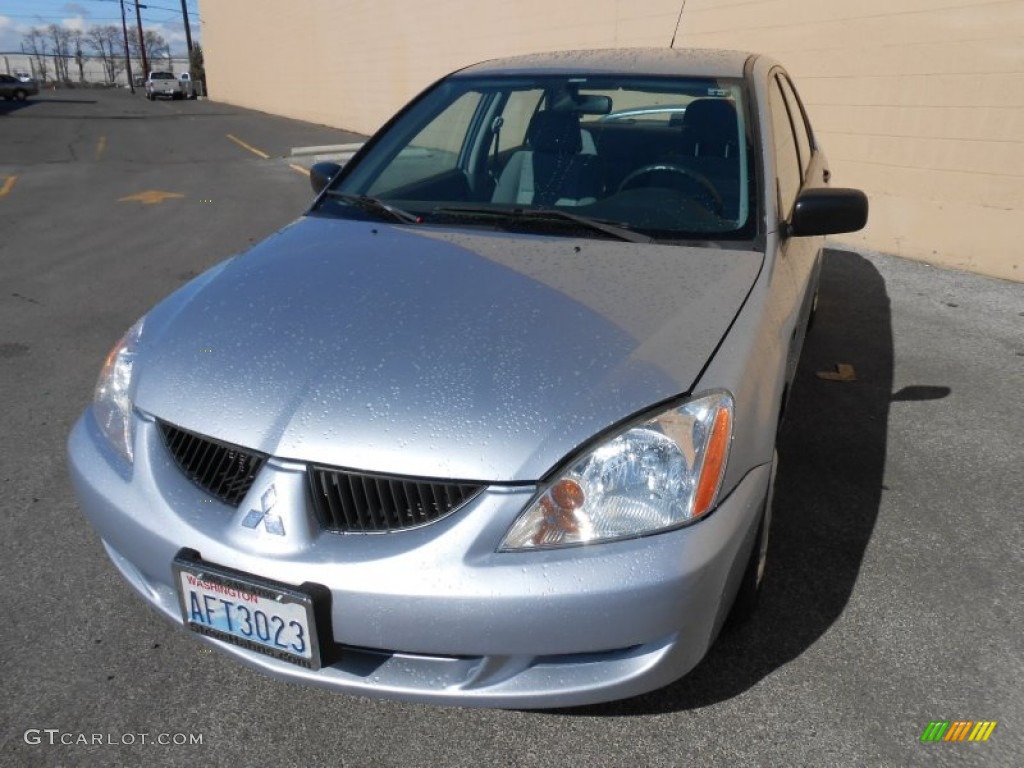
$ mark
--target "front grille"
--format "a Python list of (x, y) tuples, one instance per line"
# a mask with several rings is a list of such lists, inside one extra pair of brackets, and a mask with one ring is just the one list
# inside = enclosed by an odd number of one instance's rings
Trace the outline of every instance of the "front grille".
[(213, 440), (163, 422), (158, 422), (165, 444), (181, 471), (203, 490), (229, 505), (238, 506), (250, 488), (263, 465), (267, 459), (266, 455), (237, 446)]
[(483, 490), (484, 485), (462, 482), (442, 482), (363, 474), (326, 467), (312, 466), (309, 471), (310, 484), (316, 513), (323, 528), (335, 532), (390, 532), (419, 526), (435, 521), (452, 513)]

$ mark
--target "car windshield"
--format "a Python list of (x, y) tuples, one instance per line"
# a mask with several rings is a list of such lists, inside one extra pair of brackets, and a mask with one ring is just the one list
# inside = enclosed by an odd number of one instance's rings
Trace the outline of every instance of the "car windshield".
[(174, 79), (174, 74), (167, 72), (151, 72), (151, 79)]
[(757, 218), (752, 142), (743, 82), (731, 79), (601, 76), (450, 76), (406, 109), (334, 183), (317, 208), (319, 213), (357, 218), (386, 218), (392, 221), (524, 229), (605, 237), (630, 234), (661, 240), (752, 239)]

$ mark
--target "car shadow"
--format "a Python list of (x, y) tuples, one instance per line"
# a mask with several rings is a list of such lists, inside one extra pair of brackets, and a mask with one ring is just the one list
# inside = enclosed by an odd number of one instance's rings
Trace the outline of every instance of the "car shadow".
[(11, 113), (33, 106), (33, 100), (29, 99), (24, 101), (17, 101), (2, 99), (0, 99), (0, 116), (4, 116)]
[[(702, 707), (737, 696), (808, 649), (841, 616), (854, 587), (879, 512), (884, 480), (889, 405), (893, 398), (893, 345), (889, 299), (883, 278), (871, 263), (856, 253), (828, 249), (824, 258), (817, 317), (806, 341), (778, 444), (779, 461), (765, 585), (758, 608), (746, 625), (724, 630), (704, 660), (689, 675), (661, 690), (619, 702), (556, 711), (571, 715), (626, 716), (671, 712)], [(945, 387), (915, 387), (901, 397), (931, 399), (949, 394)], [(834, 374), (839, 364), (853, 365), (853, 381)], [(833, 374), (828, 378), (818, 377), (819, 371)]]
[(38, 95), (30, 97), (24, 101), (11, 101), (0, 99), (0, 116), (4, 116), (11, 113), (24, 109), (49, 103), (72, 104), (96, 104), (98, 100), (92, 99), (83, 99), (63, 98)]

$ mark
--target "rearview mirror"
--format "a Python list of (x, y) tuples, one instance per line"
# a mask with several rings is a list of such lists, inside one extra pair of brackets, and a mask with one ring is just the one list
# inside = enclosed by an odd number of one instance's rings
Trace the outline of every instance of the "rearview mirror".
[(574, 112), (581, 115), (605, 115), (610, 113), (612, 108), (612, 101), (609, 96), (597, 94), (563, 94), (552, 100), (552, 111), (561, 111)]
[(611, 113), (612, 103), (611, 99), (608, 95), (590, 94), (585, 95), (578, 95), (574, 98), (575, 106), (574, 110), (581, 114), (588, 115), (605, 115)]
[(313, 165), (310, 170), (309, 175), (311, 185), (315, 193), (318, 194), (331, 182), (341, 169), (339, 164), (331, 162), (320, 162)]
[(868, 201), (866, 196), (861, 190), (846, 188), (816, 188), (805, 190), (797, 197), (790, 220), (788, 229), (791, 236), (809, 236), (835, 234), (860, 230), (866, 225), (868, 214)]

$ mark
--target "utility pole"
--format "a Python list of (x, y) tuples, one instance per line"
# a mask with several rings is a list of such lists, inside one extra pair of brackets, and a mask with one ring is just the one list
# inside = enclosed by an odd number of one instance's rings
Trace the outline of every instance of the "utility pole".
[(186, 0), (181, 0), (184, 28), (186, 39), (188, 53), (191, 54), (193, 46)]
[(138, 32), (141, 55), (143, 70), (143, 77), (148, 78), (149, 71), (144, 39), (143, 27), (142, 26), (140, 6), (138, 0), (135, 0), (135, 5), (137, 20)]
[(126, 69), (129, 87), (132, 94), (135, 94), (134, 81), (131, 66), (129, 47), (128, 43), (127, 26), (124, 4), (124, 0), (120, 0), (120, 6), (121, 10), (124, 45), (126, 64)]

